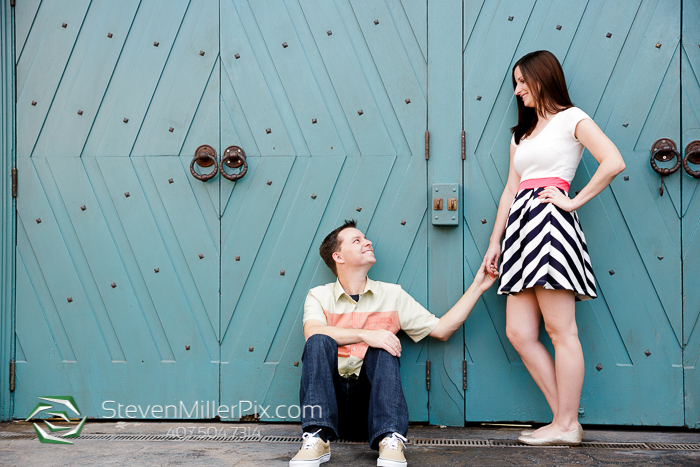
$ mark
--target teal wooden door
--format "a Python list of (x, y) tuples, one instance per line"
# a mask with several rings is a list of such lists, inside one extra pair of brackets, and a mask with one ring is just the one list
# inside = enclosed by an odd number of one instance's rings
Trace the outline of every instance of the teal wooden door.
[[(698, 299), (685, 286), (685, 317), (682, 303), (681, 251), (685, 251), (684, 278), (697, 271), (696, 250), (691, 241), (697, 218), (690, 198), (697, 184), (681, 171), (664, 179), (664, 195), (659, 194), (660, 179), (649, 164), (650, 147), (657, 138), (670, 138), (679, 145), (697, 131), (697, 120), (692, 120), (698, 85), (689, 65), (696, 58), (697, 40), (683, 50), (680, 40), (681, 2), (660, 0), (625, 2), (603, 1), (573, 2), (549, 1), (466, 2), (465, 6), (464, 103), (466, 146), (464, 197), (474, 201), (465, 203), (465, 270), (472, 272), (486, 251), (500, 194), (507, 177), (509, 129), (517, 121), (510, 75), (513, 62), (526, 53), (538, 49), (552, 50), (562, 62), (573, 101), (591, 116), (621, 150), (628, 168), (605, 191), (579, 211), (593, 263), (599, 298), (577, 304), (577, 319), (586, 362), (586, 373), (580, 409), (580, 422), (597, 424), (694, 425), (698, 419), (696, 414), (691, 422), (684, 417), (683, 345), (686, 341), (685, 365), (693, 366), (698, 357), (697, 333), (690, 334), (697, 316)], [(545, 401), (505, 336), (505, 299), (490, 291), (465, 327), (469, 382), (466, 398), (466, 420), (550, 421), (551, 415)], [(586, 151), (571, 189), (580, 191), (598, 166)], [(688, 136), (681, 138), (681, 69), (685, 69), (683, 127)], [(686, 378), (686, 400), (698, 401), (691, 389), (697, 388)], [(697, 15), (696, 7), (685, 1), (686, 15)], [(681, 237), (681, 209), (687, 209), (683, 226)]]
[[(66, 4), (18, 2), (16, 10), (17, 104), (17, 164), (19, 175), (18, 209), (15, 418), (25, 418), (40, 396), (58, 394), (74, 396), (88, 417), (114, 416), (102, 404), (118, 409), (117, 404), (147, 406), (186, 403), (188, 411), (195, 401), (218, 401), (219, 365), (219, 179), (205, 184), (191, 178), (188, 167), (196, 146), (205, 142), (218, 148), (219, 61), (218, 56), (218, 4), (210, 2), (76, 2)], [(134, 417), (121, 408), (119, 417)], [(151, 418), (151, 414), (136, 413), (136, 418)]]
[[(426, 126), (426, 1), (392, 2), (304, 0), (298, 2), (221, 0), (221, 145), (238, 144), (247, 150), (250, 172), (233, 186), (222, 180), (221, 404), (237, 405), (248, 411), (241, 414), (273, 421), (295, 420), (301, 371), (303, 303), (308, 289), (335, 279), (320, 259), (317, 248), (325, 236), (345, 219), (358, 219), (358, 226), (373, 241), (378, 263), (369, 274), (373, 279), (397, 283), (427, 306), (426, 169), (423, 138)], [(427, 420), (427, 392), (424, 381), (426, 343), (410, 344), (403, 338), (402, 371), (412, 420)], [(240, 400), (271, 409), (261, 411)]]
[[(188, 2), (122, 2), (111, 5), (80, 2), (70, 5), (20, 3), (16, 7), (19, 200), (15, 417), (24, 417), (47, 392), (73, 395), (89, 417), (115, 417), (106, 407), (175, 405), (179, 411), (167, 418), (190, 417), (179, 410), (181, 400), (188, 412), (198, 400), (231, 406), (286, 406), (279, 411), (230, 411), (223, 418), (250, 416), (280, 421), (297, 419), (298, 390), (302, 344), (301, 315), (307, 289), (334, 279), (316, 253), (322, 238), (346, 218), (355, 218), (374, 244), (379, 264), (372, 270), (373, 279), (397, 282), (427, 306), (426, 164), (423, 150), (427, 108), (427, 30), (425, 1), (370, 2), (200, 0)], [(217, 177), (203, 184), (188, 173), (196, 147), (208, 143), (220, 154), (229, 145), (242, 146), (248, 155), (248, 174), (236, 183)], [(426, 341), (416, 345), (404, 342), (403, 371), (412, 420), (427, 420)], [(122, 409), (116, 417), (133, 417)], [(149, 411), (135, 418), (154, 418)]]

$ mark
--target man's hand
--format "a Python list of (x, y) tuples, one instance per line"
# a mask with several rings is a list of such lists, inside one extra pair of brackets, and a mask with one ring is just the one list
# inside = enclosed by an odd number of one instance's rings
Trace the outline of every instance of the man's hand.
[(391, 332), (386, 330), (363, 330), (360, 336), (365, 343), (372, 347), (384, 349), (393, 356), (397, 357), (401, 357), (401, 346), (399, 338)]

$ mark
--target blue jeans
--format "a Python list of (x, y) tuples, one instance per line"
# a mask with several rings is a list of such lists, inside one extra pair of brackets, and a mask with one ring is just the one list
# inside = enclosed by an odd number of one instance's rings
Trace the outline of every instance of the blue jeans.
[(370, 347), (365, 356), (359, 378), (341, 377), (338, 372), (338, 345), (331, 337), (316, 334), (310, 337), (305, 344), (302, 360), (303, 364), (300, 394), (302, 427), (315, 426), (325, 427), (330, 440), (338, 438), (360, 440), (369, 439), (371, 448), (376, 449), (384, 434), (396, 432), (406, 437), (408, 426), (408, 409), (402, 389), (399, 358), (393, 356), (384, 350)]

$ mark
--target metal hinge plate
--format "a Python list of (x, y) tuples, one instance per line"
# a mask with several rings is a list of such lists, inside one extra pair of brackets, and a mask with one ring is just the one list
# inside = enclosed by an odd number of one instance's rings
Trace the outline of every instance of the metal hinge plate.
[(11, 169), (12, 189), (12, 197), (15, 198), (17, 197), (17, 168), (13, 168)]
[(11, 392), (14, 391), (15, 387), (15, 361), (11, 359), (10, 364), (9, 373), (9, 387)]
[(428, 359), (426, 362), (426, 388), (429, 392), (430, 388), (430, 362)]
[(462, 131), (461, 134), (461, 156), (462, 160), (465, 160), (465, 131)]
[(463, 390), (466, 391), (467, 389), (467, 364), (466, 360), (463, 360), (462, 368), (463, 384)]
[(428, 160), (429, 160), (429, 131), (426, 131), (425, 134), (425, 159)]
[(13, 7), (15, 6), (15, 0), (10, 0), (10, 6)]

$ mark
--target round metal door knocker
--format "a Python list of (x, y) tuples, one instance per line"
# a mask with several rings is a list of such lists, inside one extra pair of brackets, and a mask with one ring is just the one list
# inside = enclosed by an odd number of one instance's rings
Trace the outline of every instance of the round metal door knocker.
[[(652, 146), (650, 163), (654, 171), (663, 176), (667, 176), (673, 174), (680, 168), (681, 162), (681, 157), (678, 151), (677, 151), (675, 142), (666, 138), (660, 138)], [(656, 163), (656, 161), (662, 162), (666, 162), (672, 159), (675, 155), (676, 163), (672, 168), (659, 168)]]
[(685, 156), (683, 160), (683, 165), (684, 169), (688, 174), (697, 179), (700, 179), (700, 171), (693, 170), (689, 168), (689, 163), (697, 165), (700, 164), (700, 140), (696, 140), (689, 142), (685, 149)]
[[(681, 167), (681, 156), (676, 147), (675, 142), (667, 138), (660, 138), (652, 144), (650, 163), (654, 171), (660, 175), (661, 175), (661, 184), (659, 190), (660, 195), (663, 196), (663, 176), (667, 176), (676, 172)], [(671, 160), (675, 157), (676, 159), (676, 164), (671, 168), (659, 168), (656, 162), (666, 162)]]
[[(244, 150), (240, 146), (231, 145), (224, 151), (219, 169), (220, 172), (223, 177), (229, 180), (234, 181), (238, 180), (244, 177), (248, 170), (248, 166)], [(240, 169), (238, 173), (230, 174), (225, 171), (224, 166), (234, 169)]]
[[(201, 145), (196, 149), (194, 157), (190, 165), (190, 170), (193, 177), (201, 181), (207, 181), (213, 178), (217, 173), (219, 168), (216, 157), (216, 151), (211, 145)], [(195, 164), (204, 168), (214, 166), (214, 170), (212, 172), (205, 174), (200, 174), (195, 171)]]

